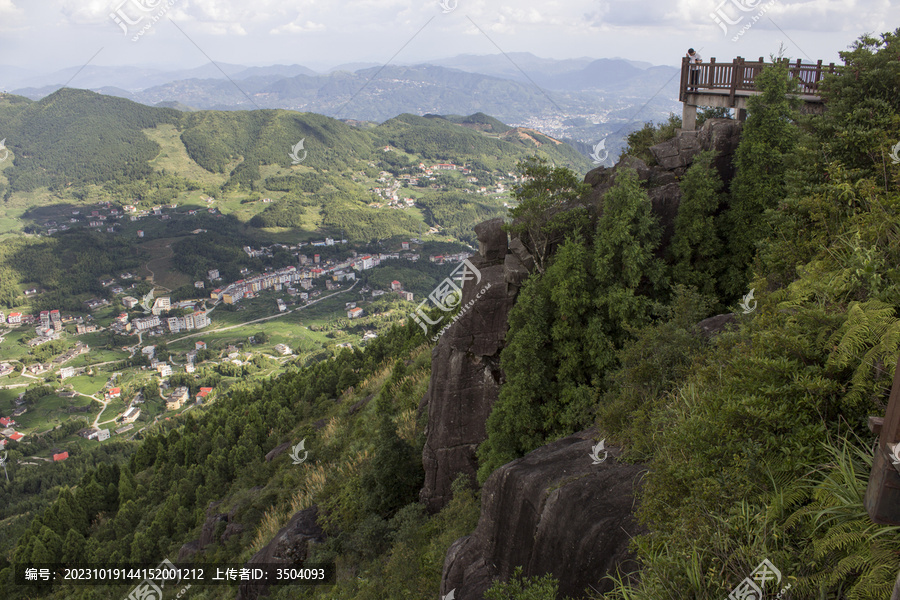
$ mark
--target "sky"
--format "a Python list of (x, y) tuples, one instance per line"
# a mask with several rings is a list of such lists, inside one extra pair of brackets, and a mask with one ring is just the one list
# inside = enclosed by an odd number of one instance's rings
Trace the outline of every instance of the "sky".
[(321, 71), (344, 63), (413, 64), (463, 54), (488, 54), (528, 52), (544, 58), (616, 57), (676, 66), (689, 46), (720, 61), (774, 55), (782, 45), (784, 57), (839, 62), (838, 51), (847, 49), (860, 35), (891, 31), (900, 26), (900, 3), (881, 0), (361, 0), (0, 0), (0, 65), (44, 72), (85, 65), (154, 67), (172, 69), (197, 67), (210, 61), (251, 66), (299, 64)]

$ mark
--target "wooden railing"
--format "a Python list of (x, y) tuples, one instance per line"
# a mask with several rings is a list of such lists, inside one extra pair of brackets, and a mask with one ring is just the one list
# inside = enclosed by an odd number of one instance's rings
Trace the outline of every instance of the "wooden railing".
[[(690, 64), (688, 57), (683, 57), (679, 98), (680, 102), (686, 102), (688, 93), (710, 93), (728, 95), (731, 106), (734, 106), (734, 98), (756, 90), (755, 79), (766, 64), (761, 56), (758, 61), (747, 61), (739, 56), (731, 63), (717, 63), (715, 58), (711, 58), (709, 63)], [(826, 66), (820, 59), (815, 63), (802, 63), (799, 59), (794, 63), (788, 63), (790, 77), (798, 81), (800, 93), (814, 97), (807, 100), (817, 101), (819, 83), (829, 74), (837, 74), (837, 68), (833, 62)], [(691, 81), (691, 72), (697, 69), (695, 80)]]

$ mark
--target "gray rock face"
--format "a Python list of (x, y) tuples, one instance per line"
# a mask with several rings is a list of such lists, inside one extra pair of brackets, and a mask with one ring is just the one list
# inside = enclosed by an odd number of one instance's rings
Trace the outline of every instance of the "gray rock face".
[(233, 514), (218, 513), (214, 511), (222, 502), (210, 502), (206, 511), (206, 519), (201, 529), (200, 539), (191, 541), (185, 544), (180, 548), (178, 556), (180, 560), (186, 559), (203, 550), (215, 541), (215, 532), (218, 525), (221, 522), (229, 523), (233, 518)]
[(461, 600), (480, 600), (496, 578), (507, 581), (516, 566), (522, 566), (525, 576), (553, 575), (559, 580), (559, 596), (584, 597), (587, 586), (606, 593), (612, 588), (604, 575), (637, 570), (638, 566), (628, 548), (630, 538), (642, 532), (632, 513), (644, 467), (616, 462), (619, 449), (607, 447), (608, 457), (597, 465), (590, 456), (596, 431), (587, 430), (540, 448), (522, 458), (501, 467), (488, 478), (482, 490), (482, 510), (478, 525), (472, 534), (454, 542), (445, 559), (441, 588), (442, 595), (455, 589), (455, 596)]
[(284, 452), (291, 447), (291, 442), (285, 442), (274, 448), (268, 453), (266, 454), (265, 458), (266, 462), (269, 462)]
[(678, 176), (682, 175), (698, 153), (713, 148), (719, 155), (716, 165), (723, 180), (730, 180), (733, 176), (732, 157), (740, 139), (740, 123), (730, 119), (708, 119), (700, 129), (695, 131), (682, 131), (674, 138), (653, 146), (649, 149), (661, 168), (672, 172)]
[(426, 480), (419, 497), (433, 513), (449, 502), (451, 482), (460, 474), (468, 475), (474, 483), (477, 466), (474, 450), (486, 437), (485, 424), (503, 380), (499, 364), (499, 356), (507, 329), (507, 315), (528, 272), (526, 264), (534, 262), (520, 243), (510, 254), (506, 232), (502, 230), (502, 219), (493, 219), (475, 227), (479, 240), (479, 254), (469, 259), (482, 276), (479, 282), (474, 279), (464, 282), (462, 302), (464, 306), (474, 300), (472, 305), (442, 336), (432, 353), (432, 372), (428, 390), (420, 405), (420, 410), (428, 410), (428, 421), (423, 458)]
[[(254, 565), (266, 565), (283, 564), (293, 566), (302, 566), (304, 561), (309, 557), (311, 544), (325, 542), (325, 535), (322, 529), (316, 524), (317, 512), (317, 507), (313, 506), (298, 512), (291, 519), (289, 523), (276, 534), (268, 544), (254, 555), (245, 566), (252, 569)], [(267, 594), (267, 585), (246, 583), (239, 586), (236, 600), (254, 600)]]

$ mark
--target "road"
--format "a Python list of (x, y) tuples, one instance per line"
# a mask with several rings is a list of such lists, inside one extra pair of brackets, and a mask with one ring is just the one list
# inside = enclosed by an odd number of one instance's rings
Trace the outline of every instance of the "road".
[(262, 322), (285, 316), (337, 295), (351, 291), (359, 282), (359, 279), (348, 288), (320, 298), (304, 305), (285, 312), (224, 327), (206, 330), (202, 332), (188, 335), (168, 341), (169, 344), (191, 338), (198, 337), (242, 327), (250, 324)]

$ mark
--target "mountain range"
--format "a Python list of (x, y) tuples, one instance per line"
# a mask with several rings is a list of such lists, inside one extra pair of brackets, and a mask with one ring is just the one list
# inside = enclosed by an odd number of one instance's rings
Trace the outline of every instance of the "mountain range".
[(38, 75), (16, 67), (0, 66), (0, 88), (33, 99), (40, 99), (64, 86), (89, 89), (103, 94), (127, 98), (140, 103), (189, 110), (239, 110), (277, 108), (319, 113), (337, 118), (382, 122), (399, 114), (472, 114), (480, 111), (511, 125), (532, 127), (548, 135), (591, 145), (608, 136), (607, 149), (621, 148), (623, 136), (642, 122), (665, 119), (670, 112), (677, 111), (677, 68), (612, 58), (545, 59), (526, 52), (503, 55), (461, 55), (424, 64), (383, 66), (372, 63), (341, 64), (324, 73), (298, 64), (255, 67), (221, 63), (180, 70), (127, 67), (87, 66), (80, 71), (75, 67)]

